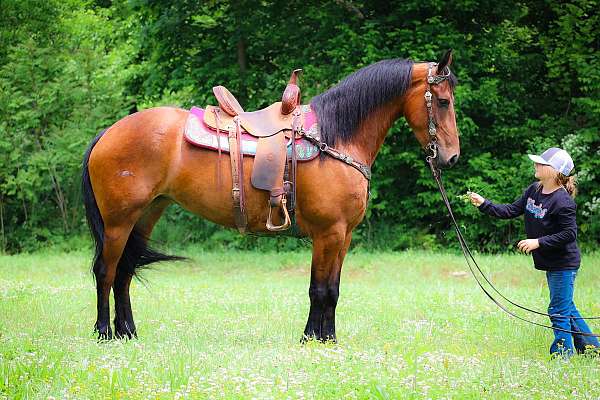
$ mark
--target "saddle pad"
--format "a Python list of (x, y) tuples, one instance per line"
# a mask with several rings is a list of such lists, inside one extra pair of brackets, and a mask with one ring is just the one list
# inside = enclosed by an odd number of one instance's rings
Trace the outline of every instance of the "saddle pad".
[[(229, 153), (229, 142), (227, 132), (217, 135), (216, 131), (211, 129), (203, 122), (205, 110), (197, 107), (192, 107), (189, 114), (184, 131), (184, 137), (187, 142), (195, 146), (216, 151), (220, 147), (223, 152)], [(319, 149), (305, 138), (296, 139), (296, 153), (298, 161), (310, 161), (319, 155)], [(258, 138), (244, 132), (242, 132), (242, 140), (241, 142), (242, 154), (248, 156), (255, 156), (258, 142)], [(292, 145), (288, 139), (287, 149), (288, 157), (291, 157)], [(314, 118), (310, 121), (314, 124)]]

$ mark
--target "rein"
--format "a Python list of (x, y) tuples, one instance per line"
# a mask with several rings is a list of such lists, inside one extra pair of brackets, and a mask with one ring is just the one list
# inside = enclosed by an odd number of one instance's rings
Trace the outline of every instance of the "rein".
[(428, 86), (425, 95), (425, 99), (428, 115), (429, 136), (430, 140), (426, 148), (430, 153), (426, 157), (426, 161), (429, 166), (457, 235), (460, 246), (470, 271), (478, 285), (488, 298), (498, 306), (504, 312), (522, 321), (545, 328), (568, 333), (594, 337), (600, 337), (600, 335), (591, 333), (587, 333), (559, 328), (536, 322), (520, 316), (511, 311), (490, 293), (484, 286), (471, 264), (471, 260), (485, 282), (504, 300), (514, 306), (531, 313), (543, 316), (558, 318), (568, 318), (572, 320), (579, 319), (600, 319), (600, 317), (581, 317), (565, 316), (558, 314), (552, 315), (531, 309), (512, 301), (502, 294), (492, 283), (478, 265), (461, 231), (454, 215), (441, 178), (441, 171), (433, 164), (438, 155), (437, 132), (437, 123), (433, 114), (432, 107), (432, 103), (431, 84), (436, 85), (448, 79), (450, 72), (443, 75), (432, 75), (432, 69), (435, 64), (430, 63), (428, 73), (427, 82)]
[(464, 256), (470, 271), (478, 285), (488, 298), (490, 298), (501, 310), (514, 317), (525, 322), (545, 328), (583, 336), (600, 337), (598, 334), (588, 333), (563, 329), (536, 322), (520, 316), (511, 311), (497, 300), (483, 285), (471, 264), (471, 260), (483, 278), (484, 281), (503, 299), (512, 305), (529, 312), (538, 315), (557, 318), (582, 319), (600, 319), (600, 317), (581, 317), (565, 316), (558, 314), (551, 315), (522, 306), (504, 296), (491, 282), (480, 268), (475, 259), (462, 234), (454, 215), (441, 179), (441, 172), (433, 165), (433, 161), (431, 158), (428, 162), (437, 185), (455, 230)]

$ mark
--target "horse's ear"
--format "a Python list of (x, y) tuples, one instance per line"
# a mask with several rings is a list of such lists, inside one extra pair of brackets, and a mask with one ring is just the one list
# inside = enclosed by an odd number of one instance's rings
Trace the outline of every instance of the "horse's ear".
[(446, 51), (446, 52), (438, 63), (437, 70), (437, 74), (441, 75), (443, 72), (444, 68), (449, 67), (452, 61), (452, 49), (450, 49)]

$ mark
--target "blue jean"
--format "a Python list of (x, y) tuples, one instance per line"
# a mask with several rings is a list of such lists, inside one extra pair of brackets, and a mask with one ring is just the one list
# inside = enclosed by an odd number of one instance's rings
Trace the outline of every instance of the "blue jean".
[[(564, 317), (550, 317), (551, 322), (553, 327), (573, 331), (585, 333), (591, 333), (591, 330), (583, 319), (572, 319), (568, 316), (580, 318), (581, 316), (573, 301), (574, 287), (574, 282), (577, 274), (577, 270), (561, 270), (559, 271), (547, 271), (546, 275), (550, 293), (550, 303), (548, 309), (548, 314), (553, 315), (560, 315)], [(550, 347), (550, 354), (556, 353), (570, 355), (576, 351), (580, 353), (584, 352), (587, 346), (600, 347), (600, 343), (596, 337), (575, 334), (554, 330), (555, 339)]]

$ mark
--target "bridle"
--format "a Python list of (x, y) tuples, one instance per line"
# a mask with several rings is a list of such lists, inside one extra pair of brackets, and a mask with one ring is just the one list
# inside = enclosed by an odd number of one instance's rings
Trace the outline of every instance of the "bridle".
[[(431, 86), (437, 85), (450, 78), (450, 71), (442, 75), (433, 75), (432, 70), (438, 64), (432, 63), (428, 63), (427, 88), (424, 96), (428, 115), (428, 125), (429, 141), (425, 149), (427, 154), (425, 159), (429, 166), (457, 235), (460, 246), (470, 271), (478, 285), (488, 298), (498, 306), (502, 310), (513, 317), (528, 323), (556, 331), (593, 337), (600, 337), (600, 335), (591, 333), (586, 333), (559, 328), (536, 322), (520, 316), (510, 310), (496, 298), (484, 287), (483, 282), (488, 284), (496, 294), (500, 296), (503, 300), (516, 307), (525, 311), (538, 315), (557, 318), (568, 318), (572, 320), (583, 319), (600, 319), (600, 316), (590, 317), (581, 317), (565, 316), (558, 314), (552, 314), (552, 315), (523, 306), (511, 300), (501, 293), (492, 283), (478, 265), (461, 231), (454, 215), (441, 178), (441, 170), (434, 164), (434, 160), (438, 157), (437, 122), (433, 113)], [(475, 268), (479, 273), (483, 279), (483, 281), (476, 275)], [(473, 262), (475, 269), (470, 263)]]
[(435, 63), (428, 63), (428, 72), (426, 81), (427, 85), (427, 88), (424, 96), (428, 115), (428, 127), (429, 141), (425, 149), (431, 153), (427, 157), (427, 161), (429, 162), (436, 158), (437, 158), (438, 152), (437, 122), (433, 113), (433, 108), (432, 104), (433, 96), (431, 90), (431, 86), (440, 84), (444, 81), (449, 79), (451, 74), (449, 68), (446, 67), (447, 73), (439, 75), (433, 75), (433, 67), (439, 65)]

